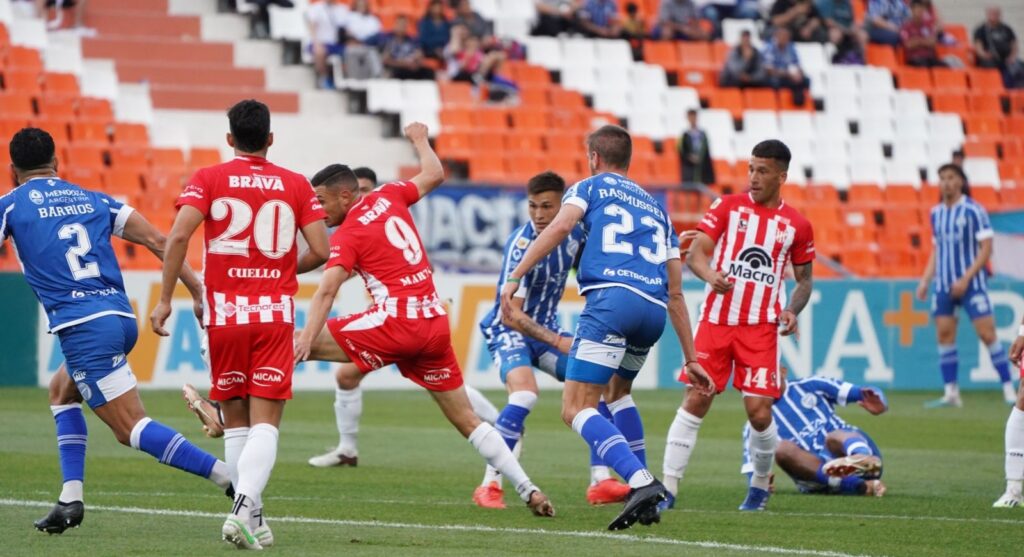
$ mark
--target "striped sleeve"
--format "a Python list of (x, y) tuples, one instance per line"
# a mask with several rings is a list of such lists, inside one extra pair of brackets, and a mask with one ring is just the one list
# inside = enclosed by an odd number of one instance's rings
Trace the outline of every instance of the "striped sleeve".
[(837, 403), (844, 406), (849, 402), (859, 400), (859, 389), (852, 383), (844, 382), (829, 378), (814, 377), (801, 381), (799, 384), (801, 388), (812, 391), (834, 403)]
[(10, 234), (8, 229), (10, 216), (15, 206), (13, 193), (0, 197), (0, 244), (2, 244)]
[(122, 237), (125, 226), (130, 215), (134, 212), (133, 208), (125, 204), (106, 194), (96, 193), (102, 203), (104, 203), (109, 209), (112, 234), (118, 237)]
[[(511, 236), (506, 244), (503, 256), (502, 271), (499, 277), (499, 282), (497, 287), (498, 293), (503, 290), (509, 276), (521, 260), (530, 243), (529, 239), (525, 237), (526, 226), (524, 225), (515, 231)], [(528, 286), (533, 273), (532, 269), (522, 277), (519, 288), (513, 296), (517, 298), (526, 298), (528, 294)]]
[(974, 228), (975, 237), (977, 241), (982, 241), (994, 237), (994, 232), (987, 211), (981, 206), (976, 204), (972, 204), (972, 211), (973, 215), (972, 224)]
[(578, 182), (569, 188), (563, 196), (563, 204), (567, 204), (576, 206), (586, 212), (590, 201), (591, 179), (586, 179)]

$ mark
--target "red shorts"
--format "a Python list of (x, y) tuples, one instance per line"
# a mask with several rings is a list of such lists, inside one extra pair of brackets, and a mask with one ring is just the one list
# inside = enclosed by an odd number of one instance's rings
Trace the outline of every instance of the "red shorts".
[[(774, 324), (748, 325), (719, 325), (701, 321), (698, 326), (695, 338), (695, 346), (698, 361), (714, 381), (718, 394), (724, 391), (734, 369), (733, 386), (745, 394), (771, 397), (777, 399), (781, 396), (782, 379), (779, 374), (778, 349), (778, 327)], [(688, 383), (685, 367), (678, 380)]]
[(447, 316), (440, 316), (428, 319), (402, 319), (389, 316), (384, 312), (375, 309), (362, 313), (329, 320), (327, 326), (338, 345), (364, 374), (394, 363), (404, 376), (430, 391), (442, 392), (454, 390), (464, 385), (460, 368), (451, 345), (450, 327)]
[(216, 326), (208, 328), (209, 337), (212, 385), (209, 398), (216, 401), (253, 396), (269, 399), (286, 400), (292, 398), (292, 379), (294, 364), (294, 325), (282, 323), (262, 323), (242, 325)]

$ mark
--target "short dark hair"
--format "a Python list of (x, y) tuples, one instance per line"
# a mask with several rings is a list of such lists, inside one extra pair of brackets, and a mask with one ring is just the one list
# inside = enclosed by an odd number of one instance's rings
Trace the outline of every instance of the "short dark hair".
[(247, 153), (254, 153), (262, 151), (266, 147), (270, 131), (270, 112), (268, 107), (260, 101), (248, 99), (239, 102), (230, 108), (227, 114), (229, 119), (230, 132), (234, 138), (236, 148)]
[(763, 141), (755, 145), (751, 153), (753, 157), (771, 159), (778, 161), (782, 166), (787, 171), (792, 157), (789, 148), (781, 141), (772, 139)]
[(698, 114), (698, 111), (696, 109), (692, 108), (691, 108), (687, 110), (687, 116), (696, 115)]
[(313, 187), (323, 186), (328, 187), (346, 187), (353, 189), (358, 187), (357, 177), (350, 167), (346, 165), (337, 163), (329, 165), (318, 172), (312, 178), (311, 183)]
[(968, 178), (965, 172), (961, 166), (954, 163), (946, 163), (939, 167), (937, 174), (947, 171), (952, 171), (960, 177), (962, 181), (962, 190), (963, 195), (970, 197), (970, 188)]
[(560, 194), (564, 193), (566, 184), (564, 179), (556, 173), (551, 171), (545, 171), (530, 178), (527, 185), (527, 189), (528, 195), (535, 195), (546, 192), (552, 191)]
[(44, 168), (51, 164), (54, 158), (55, 150), (54, 141), (49, 133), (39, 128), (27, 127), (18, 131), (12, 138), (9, 145), (9, 153), (12, 164), (20, 171), (26, 171)]
[(614, 125), (605, 125), (590, 134), (587, 139), (588, 152), (595, 152), (610, 166), (625, 169), (629, 167), (632, 153), (632, 144), (630, 135), (624, 128)]
[(367, 167), (358, 167), (352, 170), (356, 178), (370, 180), (375, 186), (378, 182), (377, 175), (371, 168)]

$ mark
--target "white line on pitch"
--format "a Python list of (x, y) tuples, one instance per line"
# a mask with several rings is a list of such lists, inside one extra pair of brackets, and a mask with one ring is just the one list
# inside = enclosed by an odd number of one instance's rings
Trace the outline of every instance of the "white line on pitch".
[[(271, 518), (275, 522), (377, 528), (406, 529), (440, 531), (496, 533), (504, 534), (545, 535), (560, 537), (599, 539), (635, 543), (758, 552), (771, 554), (800, 555), (815, 557), (867, 557), (847, 553), (772, 546), (734, 544), (711, 541), (692, 541), (646, 536), (600, 532), (570, 531), (524, 528), (493, 527), (478, 525), (443, 524), (437, 525), (413, 523), (327, 519), (307, 517), (282, 516)], [(90, 505), (88, 510), (135, 514), (222, 519), (225, 513), (115, 506)], [(52, 502), (0, 498), (0, 506), (19, 507), (36, 507), (47, 508), (52, 506)]]

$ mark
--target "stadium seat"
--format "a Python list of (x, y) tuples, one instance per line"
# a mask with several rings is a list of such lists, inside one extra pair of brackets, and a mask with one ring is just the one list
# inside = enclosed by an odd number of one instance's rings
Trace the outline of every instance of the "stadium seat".
[(895, 112), (899, 116), (915, 116), (926, 117), (929, 112), (926, 95), (923, 91), (903, 90), (895, 91), (893, 99)]
[(850, 158), (855, 165), (859, 163), (874, 163), (881, 164), (884, 158), (884, 154), (882, 144), (876, 138), (868, 136), (858, 136), (850, 139), (849, 146)]
[(77, 110), (79, 120), (86, 121), (100, 122), (105, 124), (110, 123), (114, 120), (113, 110), (109, 101), (104, 99), (84, 97), (79, 100)]
[(137, 168), (123, 169), (113, 168), (104, 172), (104, 191), (111, 195), (133, 196), (139, 193), (141, 189), (141, 174)]
[(558, 39), (550, 37), (530, 37), (526, 39), (527, 53), (527, 59), (529, 63), (541, 66), (551, 70), (558, 70), (562, 68), (562, 46)]
[(897, 117), (895, 121), (895, 128), (897, 140), (911, 140), (924, 142), (929, 138), (928, 121), (926, 116), (912, 115), (907, 115), (897, 111)]
[(221, 164), (221, 154), (217, 149), (203, 148), (191, 148), (189, 155), (189, 167), (193, 169)]
[(969, 89), (966, 71), (960, 69), (940, 68), (932, 68), (931, 73), (934, 90), (940, 92), (966, 93)]
[(747, 110), (760, 110), (777, 111), (779, 108), (776, 92), (772, 89), (762, 88), (748, 88), (743, 90), (743, 95), (744, 105)]
[(1004, 92), (1004, 86), (1000, 72), (996, 69), (971, 68), (967, 72), (972, 91), (1000, 92)]
[(975, 137), (971, 137), (964, 142), (962, 149), (966, 157), (982, 157), (994, 159), (999, 158), (998, 149), (996, 141), (988, 139), (980, 139)]
[(955, 114), (945, 114), (936, 112), (929, 115), (928, 126), (929, 134), (930, 138), (943, 138), (955, 143), (961, 143), (964, 139), (964, 133), (962, 121), (959, 115)]
[(162, 173), (177, 174), (181, 174), (186, 172), (187, 166), (183, 150), (172, 148), (158, 148), (152, 150), (150, 160), (151, 166), (154, 170)]
[(69, 103), (80, 96), (80, 90), (77, 76), (69, 73), (63, 73), (45, 72), (42, 77), (42, 85), (45, 96), (49, 98), (58, 99), (62, 99)]
[(475, 127), (479, 129), (503, 131), (509, 127), (509, 115), (507, 110), (501, 108), (485, 107), (471, 112), (471, 116)]
[[(820, 43), (808, 42), (796, 42), (794, 44), (800, 63), (801, 68), (806, 75), (810, 75), (817, 74), (823, 71), (827, 72), (836, 67), (831, 66), (829, 57), (824, 48)], [(828, 77), (826, 74), (826, 87), (828, 84)], [(844, 73), (841, 69), (839, 73)]]
[(146, 171), (149, 166), (149, 153), (147, 148), (141, 148), (134, 144), (122, 145), (116, 144), (109, 149), (111, 166), (117, 169), (131, 169), (141, 173)]
[(35, 112), (33, 103), (33, 99), (31, 95), (14, 92), (2, 92), (0, 95), (0, 118), (9, 120), (14, 119), (22, 119), (27, 120), (35, 116)]
[(504, 160), (499, 156), (488, 153), (480, 153), (471, 160), (469, 166), (469, 176), (470, 180), (480, 182), (503, 182), (507, 176)]
[(42, 94), (42, 73), (33, 69), (25, 69), (9, 68), (4, 70), (2, 75), (3, 87), (4, 91), (14, 92), (36, 96)]
[(415, 80), (406, 80), (401, 83), (401, 92), (403, 101), (401, 107), (403, 110), (411, 107), (428, 109), (436, 111), (441, 108), (441, 100), (438, 85), (436, 81)]
[(827, 162), (816, 160), (812, 168), (812, 184), (828, 184), (839, 190), (846, 190), (851, 183), (848, 165), (844, 163), (835, 161)]
[(630, 111), (630, 104), (629, 93), (624, 89), (614, 89), (601, 87), (599, 86), (593, 97), (593, 108), (597, 111), (608, 112), (620, 117), (625, 117)]
[(860, 104), (860, 98), (858, 93), (839, 90), (834, 90), (830, 89), (826, 93), (824, 100), (825, 111), (829, 114), (847, 121), (857, 120), (861, 116), (858, 111)]
[(107, 146), (110, 142), (108, 125), (100, 122), (79, 120), (71, 122), (70, 127), (71, 140), (80, 145), (90, 145)]
[(905, 137), (901, 135), (893, 144), (892, 149), (892, 159), (912, 164), (919, 168), (926, 167), (929, 161), (927, 148), (927, 144), (918, 139), (909, 136)]
[[(863, 208), (875, 208), (880, 206), (883, 202), (883, 196), (882, 189), (877, 185), (881, 180), (873, 179), (861, 181), (856, 178), (856, 173), (859, 171), (855, 165), (851, 177), (853, 182), (847, 192), (847, 202), (849, 206)], [(878, 174), (884, 181), (884, 174), (880, 166), (878, 168)]]
[(705, 69), (716, 70), (720, 69), (715, 63), (711, 48), (710, 43), (699, 41), (692, 42), (686, 41), (674, 41), (678, 50), (678, 59), (681, 66), (688, 69)]
[(978, 116), (974, 115), (969, 115), (965, 121), (968, 136), (969, 135), (984, 138), (999, 139), (1002, 135), (1002, 118), (998, 116), (982, 115)]
[(752, 42), (759, 50), (762, 46), (761, 33), (755, 21), (746, 19), (727, 19), (722, 20), (722, 37), (725, 43), (731, 46), (735, 46), (739, 44), (741, 35), (743, 31), (750, 31)]
[(85, 168), (102, 169), (105, 164), (105, 154), (104, 149), (98, 146), (70, 144), (65, 150), (65, 158), (67, 165)]
[(84, 188), (99, 190), (104, 190), (103, 175), (103, 169), (99, 167), (78, 165), (62, 165), (59, 173), (62, 178), (68, 181)]
[(864, 93), (860, 98), (860, 102), (856, 116), (858, 120), (877, 118), (894, 118), (893, 96), (891, 92), (887, 92), (877, 93), (872, 91)]
[(733, 119), (737, 120), (741, 119), (744, 107), (743, 98), (740, 89), (736, 88), (721, 88), (709, 101), (709, 107), (713, 109), (719, 109), (728, 111)]
[(44, 65), (39, 51), (33, 48), (29, 48), (21, 46), (12, 46), (7, 50), (6, 65), (9, 68), (23, 70), (30, 70), (39, 73), (44, 72)]
[(629, 67), (631, 82), (635, 88), (662, 91), (668, 89), (668, 81), (664, 69), (659, 66), (640, 63), (636, 63)]
[[(843, 139), (851, 137), (849, 122), (844, 116), (828, 112), (818, 112), (814, 114), (814, 121), (816, 137), (821, 138)], [(861, 134), (865, 133), (862, 129)]]
[(894, 72), (899, 88), (929, 92), (932, 90), (932, 84), (931, 75), (927, 69), (909, 67), (905, 66), (900, 68)]
[(597, 83), (593, 67), (584, 65), (572, 65), (561, 70), (561, 86), (578, 91), (587, 95), (593, 95), (597, 88)]
[(113, 127), (113, 142), (120, 146), (149, 147), (149, 135), (147, 127), (143, 124), (115, 123)]
[(676, 45), (674, 41), (649, 41), (644, 44), (643, 52), (646, 63), (659, 65), (665, 68), (674, 68), (680, 65), (680, 50)]
[(766, 110), (753, 110), (749, 109), (744, 111), (742, 116), (743, 130), (748, 135), (755, 134), (767, 138), (779, 135), (779, 120), (776, 111), (770, 109)]
[(971, 197), (977, 202), (991, 212), (1001, 210), (1002, 202), (1000, 191), (994, 188), (985, 186), (971, 187)]
[(366, 80), (367, 108), (370, 113), (399, 113), (403, 106), (404, 101), (402, 90), (401, 81), (389, 79), (370, 79)]
[(886, 184), (909, 185), (919, 187), (921, 183), (921, 178), (918, 166), (912, 161), (893, 158), (885, 163)]
[(995, 188), (999, 188), (1001, 184), (999, 175), (998, 166), (995, 159), (991, 158), (982, 158), (966, 157), (963, 166), (964, 171), (970, 178), (971, 186), (989, 186)]
[(970, 112), (970, 107), (967, 100), (967, 95), (962, 92), (938, 92), (933, 94), (931, 98), (933, 111), (959, 114), (963, 115)]
[(811, 114), (807, 112), (799, 111), (779, 111), (780, 132), (783, 138), (788, 141), (798, 138), (811, 138), (815, 136), (815, 129)]
[(899, 67), (899, 63), (893, 46), (871, 43), (867, 44), (866, 60), (869, 65), (887, 68), (891, 71), (895, 72)]
[[(510, 62), (505, 65), (511, 71), (513, 80), (521, 86), (525, 84), (551, 84), (551, 76), (549, 72), (541, 66), (518, 62)], [(468, 87), (470, 84), (463, 84)]]
[(883, 193), (885, 202), (891, 206), (898, 206), (917, 207), (921, 201), (918, 189), (910, 185), (889, 184), (884, 188)]
[(599, 60), (601, 65), (604, 66), (623, 68), (630, 66), (634, 63), (630, 46), (626, 40), (600, 40), (596, 42), (596, 60)]
[(656, 112), (648, 111), (632, 112), (627, 117), (630, 131), (635, 134), (634, 140), (639, 136), (646, 136), (657, 139), (673, 136), (676, 134), (669, 132), (668, 122), (661, 115)]

